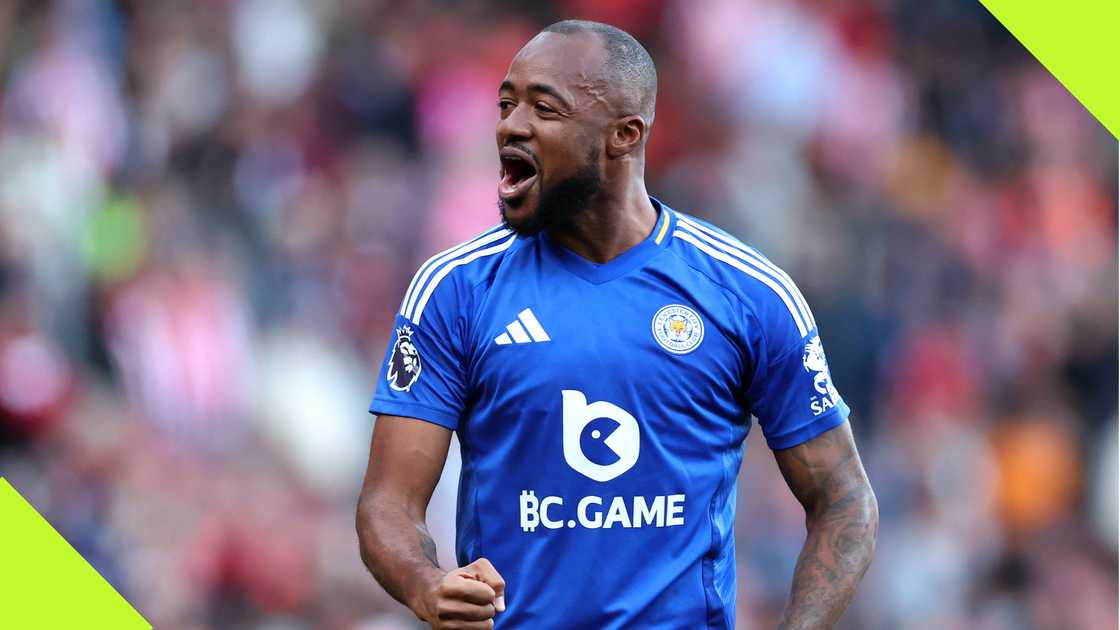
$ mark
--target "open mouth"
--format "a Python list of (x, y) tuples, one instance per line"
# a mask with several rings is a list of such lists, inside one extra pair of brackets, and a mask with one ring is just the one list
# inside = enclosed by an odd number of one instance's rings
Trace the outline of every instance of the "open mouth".
[(507, 148), (500, 151), (500, 159), (501, 167), (498, 188), (499, 196), (505, 201), (516, 200), (524, 196), (536, 179), (538, 174), (536, 165), (528, 155), (516, 149)]

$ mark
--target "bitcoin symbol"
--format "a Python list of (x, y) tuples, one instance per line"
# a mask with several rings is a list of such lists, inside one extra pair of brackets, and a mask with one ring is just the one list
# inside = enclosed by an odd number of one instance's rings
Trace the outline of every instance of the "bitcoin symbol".
[(527, 491), (523, 490), (520, 495), (520, 521), (521, 527), (524, 532), (534, 532), (540, 523), (539, 506), (539, 500), (535, 495), (533, 491)]

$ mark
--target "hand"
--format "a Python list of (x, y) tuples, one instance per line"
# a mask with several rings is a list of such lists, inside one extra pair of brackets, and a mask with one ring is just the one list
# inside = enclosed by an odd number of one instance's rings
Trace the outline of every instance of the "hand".
[(493, 616), (505, 610), (504, 595), (505, 581), (487, 559), (481, 558), (470, 564), (448, 572), (433, 586), (426, 598), (425, 612), (419, 616), (435, 630), (488, 630), (494, 627)]

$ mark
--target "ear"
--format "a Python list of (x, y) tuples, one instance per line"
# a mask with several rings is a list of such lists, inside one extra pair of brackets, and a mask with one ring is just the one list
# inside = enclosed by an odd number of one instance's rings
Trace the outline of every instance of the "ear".
[(611, 126), (606, 146), (607, 155), (611, 158), (618, 158), (629, 154), (639, 149), (643, 144), (648, 128), (646, 121), (639, 115), (631, 115), (617, 120)]

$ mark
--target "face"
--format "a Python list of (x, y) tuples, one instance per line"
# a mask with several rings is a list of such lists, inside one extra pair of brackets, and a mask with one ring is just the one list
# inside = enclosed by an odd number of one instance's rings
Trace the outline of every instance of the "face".
[(602, 165), (606, 128), (610, 121), (606, 82), (595, 79), (602, 60), (601, 44), (594, 35), (544, 33), (531, 40), (514, 59), (499, 91), (499, 120), (496, 137), (501, 167), (498, 185), (499, 207), (504, 223), (516, 232), (530, 234), (569, 223), (592, 202), (602, 187)]

